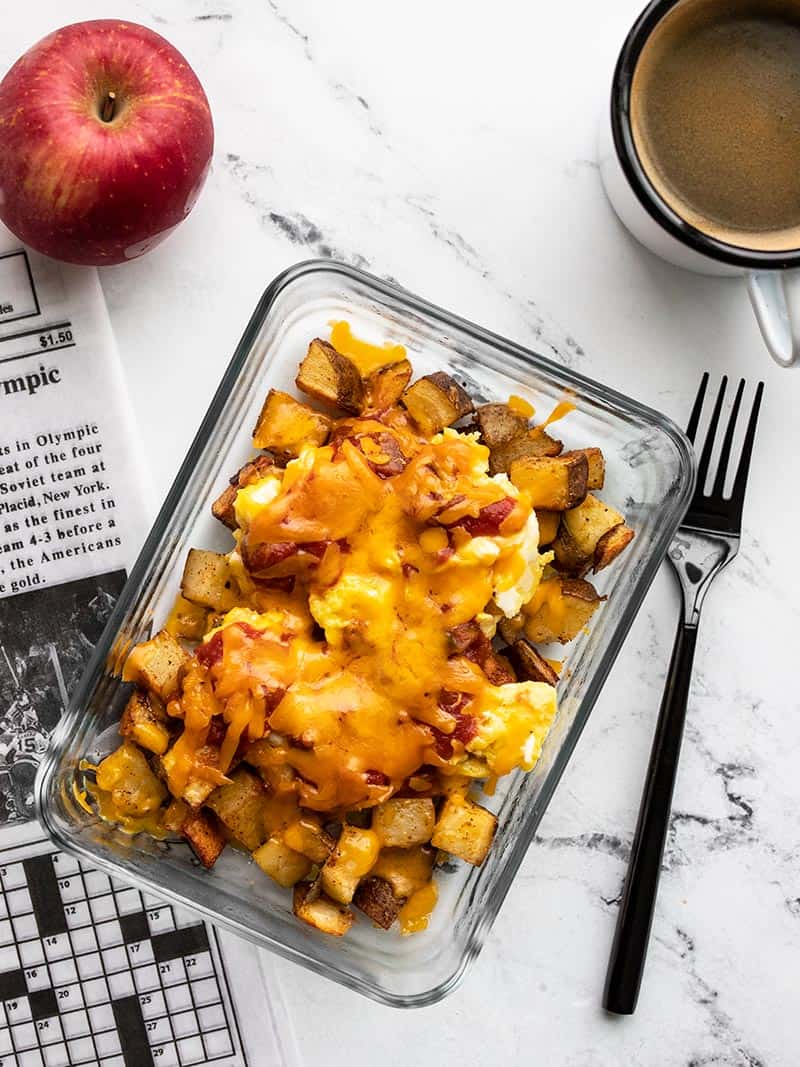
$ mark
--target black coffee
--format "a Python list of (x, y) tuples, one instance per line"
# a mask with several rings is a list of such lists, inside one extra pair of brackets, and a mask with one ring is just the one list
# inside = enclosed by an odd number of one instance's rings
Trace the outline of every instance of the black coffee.
[(635, 145), (644, 168), (659, 193), (679, 215), (705, 233), (732, 244), (756, 250), (786, 250), (800, 247), (800, 4), (784, 0), (683, 0), (664, 18), (649, 39), (638, 62), (632, 83), (631, 118)]

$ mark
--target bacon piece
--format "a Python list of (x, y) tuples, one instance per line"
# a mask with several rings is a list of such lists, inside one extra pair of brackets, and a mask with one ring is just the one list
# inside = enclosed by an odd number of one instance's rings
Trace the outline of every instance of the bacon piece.
[(463, 529), (473, 537), (484, 536), (495, 536), (499, 534), (501, 526), (514, 508), (516, 501), (512, 498), (507, 497), (481, 508), (477, 517), (467, 516), (457, 522)]
[[(200, 663), (209, 668), (213, 666), (221, 660), (223, 653), (223, 630), (218, 630), (212, 638), (198, 647), (195, 653), (196, 658)], [(263, 632), (253, 627), (246, 622), (238, 622), (233, 624), (237, 627), (248, 637), (254, 640), (259, 639), (263, 636)]]
[(442, 690), (439, 697), (438, 704), (439, 708), (451, 715), (454, 720), (454, 727), (449, 735), (434, 727), (430, 727), (434, 736), (436, 750), (442, 759), (450, 759), (453, 754), (453, 740), (457, 740), (466, 746), (478, 733), (478, 722), (475, 716), (465, 713), (464, 709), (468, 706), (473, 698), (473, 694)]
[(455, 655), (463, 655), (475, 662), (480, 662), (479, 655), (481, 649), (488, 645), (488, 640), (475, 619), (467, 622), (459, 624), (448, 631), (451, 653)]
[(273, 713), (280, 703), (286, 692), (286, 687), (280, 686), (270, 687), (264, 686), (262, 691), (265, 701), (265, 710), (267, 718)]
[(453, 730), (450, 734), (446, 734), (435, 727), (430, 727), (434, 740), (436, 752), (443, 759), (448, 760), (452, 758), (454, 752), (453, 741), (457, 740), (465, 746), (478, 734), (478, 719), (474, 716), (460, 714), (456, 716), (456, 723)]
[(448, 760), (452, 758), (453, 754), (453, 747), (450, 735), (445, 734), (435, 727), (429, 727), (434, 737), (434, 746), (437, 753), (443, 760)]
[[(312, 556), (315, 565), (321, 560), (331, 543), (330, 539), (304, 542), (289, 541), (283, 542), (266, 542), (250, 547), (245, 540), (242, 544), (242, 556), (245, 567), (255, 578), (263, 580), (271, 577), (270, 572), (281, 564), (296, 557), (301, 557), (292, 567), (299, 569), (313, 562), (302, 557)], [(345, 539), (336, 542), (343, 551), (347, 550), (347, 543)], [(279, 579), (287, 575), (278, 575)]]
[(242, 545), (242, 554), (243, 562), (247, 570), (255, 576), (268, 576), (267, 572), (273, 567), (298, 553), (298, 544), (292, 541), (286, 542), (267, 542), (251, 547), (243, 540)]
[(343, 441), (348, 440), (364, 455), (369, 466), (378, 477), (384, 479), (401, 474), (410, 461), (403, 453), (397, 439), (391, 432), (380, 432), (357, 434), (353, 436), (342, 436), (338, 438), (334, 435), (334, 458), (338, 457)]
[(377, 433), (367, 436), (376, 443), (382, 455), (387, 457), (385, 461), (380, 462), (372, 460), (367, 455), (368, 463), (378, 476), (384, 479), (395, 476), (403, 472), (409, 461), (402, 451), (396, 438), (391, 433)]
[(205, 744), (218, 748), (222, 745), (227, 729), (224, 719), (221, 715), (216, 715), (211, 718)]
[(478, 733), (478, 722), (475, 716), (460, 714), (456, 714), (457, 722), (452, 734), (450, 736), (460, 741), (466, 746)]
[(390, 778), (382, 772), (373, 770), (369, 770), (364, 773), (368, 785), (377, 786), (386, 786), (390, 784)]
[(289, 593), (293, 592), (296, 580), (296, 575), (286, 575), (286, 576), (267, 579), (254, 579), (259, 586), (269, 589)]
[(208, 668), (212, 667), (222, 658), (223, 650), (223, 642), (222, 631), (217, 631), (212, 638), (198, 647), (195, 653), (196, 658), (200, 663)]
[(297, 551), (305, 551), (312, 555), (317, 559), (321, 559), (327, 548), (332, 543), (329, 541), (315, 541), (296, 545)]
[(461, 655), (480, 666), (492, 685), (498, 686), (517, 680), (508, 661), (493, 650), (491, 643), (475, 621), (472, 620), (454, 627), (448, 633), (452, 655)]
[(449, 690), (441, 690), (438, 702), (439, 708), (452, 715), (458, 715), (470, 701), (472, 698), (470, 694), (451, 691)]

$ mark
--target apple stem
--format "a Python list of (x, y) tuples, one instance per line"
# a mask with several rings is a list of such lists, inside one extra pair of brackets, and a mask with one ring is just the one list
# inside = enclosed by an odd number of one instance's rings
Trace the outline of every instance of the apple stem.
[(108, 91), (102, 105), (101, 116), (102, 121), (107, 123), (112, 121), (115, 113), (116, 103), (116, 95), (114, 91)]

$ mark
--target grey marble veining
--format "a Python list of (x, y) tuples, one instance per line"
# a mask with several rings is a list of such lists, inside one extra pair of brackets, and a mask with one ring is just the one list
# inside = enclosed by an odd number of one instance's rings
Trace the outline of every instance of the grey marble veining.
[[(605, 5), (491, 3), (322, 4), (304, 0), (120, 0), (113, 13), (152, 25), (183, 50), (207, 87), (216, 121), (217, 141), (213, 171), (192, 218), (147, 258), (104, 272), (103, 281), (154, 480), (165, 490), (259, 294), (277, 272), (298, 259), (331, 255), (379, 274), (685, 421), (702, 371), (765, 378), (766, 389), (740, 554), (708, 596), (699, 642), (696, 674), (644, 989), (635, 1018), (608, 1018), (599, 1003), (652, 733), (678, 613), (678, 593), (666, 571), (658, 575), (486, 946), (463, 986), (442, 1004), (408, 1015), (368, 1003), (284, 962), (274, 968), (293, 1008), (299, 1044), (307, 1061), (340, 1066), (536, 1063), (556, 1067), (793, 1067), (800, 1062), (796, 1015), (800, 997), (800, 695), (796, 681), (799, 587), (795, 546), (800, 510), (793, 467), (800, 448), (800, 377), (769, 365), (740, 284), (683, 275), (650, 257), (626, 236), (605, 202), (594, 160), (594, 137), (618, 45), (642, 4), (615, 0)], [(5, 68), (30, 42), (71, 17), (106, 17), (108, 8), (98, 0), (71, 6), (44, 0), (17, 11), (0, 38), (0, 61)]]

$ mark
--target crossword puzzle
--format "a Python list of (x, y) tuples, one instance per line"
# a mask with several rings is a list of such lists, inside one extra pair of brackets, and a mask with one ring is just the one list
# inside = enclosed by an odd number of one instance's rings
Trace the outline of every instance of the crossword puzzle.
[(82, 864), (43, 841), (37, 850), (28, 844), (0, 851), (0, 1067), (89, 1067), (188, 1067), (203, 1064), (247, 1065), (215, 931), (194, 915), (142, 893)]

